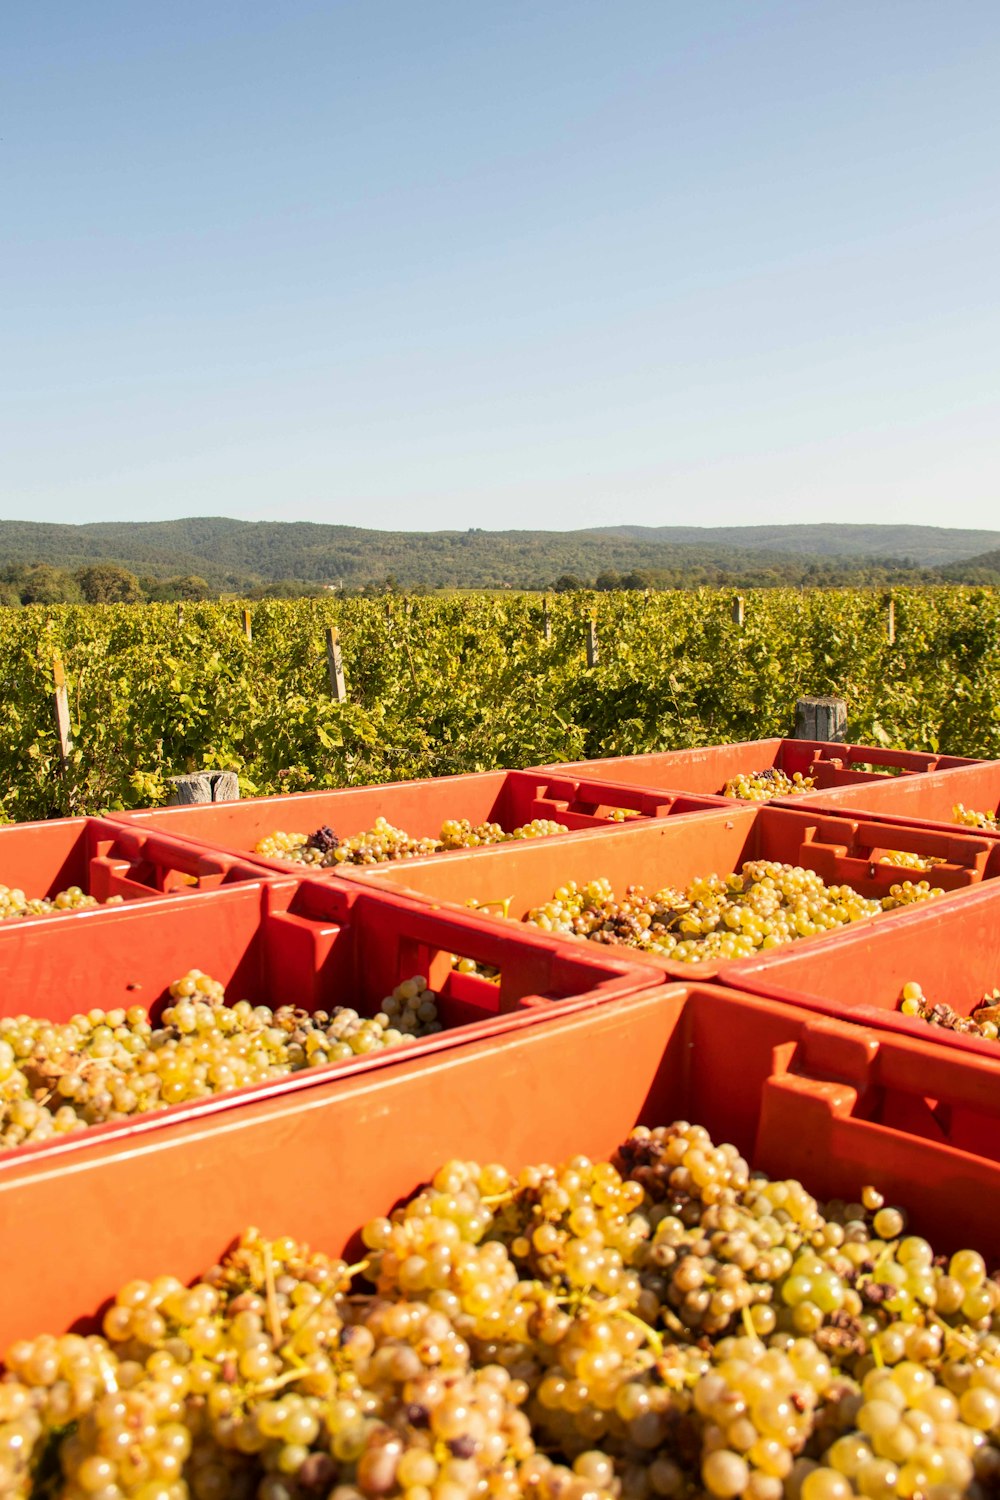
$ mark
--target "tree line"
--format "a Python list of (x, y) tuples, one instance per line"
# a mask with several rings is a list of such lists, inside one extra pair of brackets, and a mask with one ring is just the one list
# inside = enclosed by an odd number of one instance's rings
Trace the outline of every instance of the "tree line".
[[(99, 562), (72, 570), (38, 562), (10, 565), (0, 573), (0, 606), (75, 604), (104, 604), (211, 600), (227, 595), (250, 599), (311, 597), (334, 591), (342, 597), (369, 597), (400, 593), (427, 594), (434, 592), (435, 585), (408, 583), (391, 573), (364, 581), (339, 581), (332, 585), (287, 578), (269, 582), (233, 577), (224, 586), (193, 573), (161, 578), (137, 574), (118, 564)], [(669, 568), (642, 568), (621, 572), (604, 568), (596, 576), (564, 571), (535, 586), (542, 591), (666, 591), (705, 587), (760, 588), (803, 587), (807, 588), (870, 587), (940, 583), (946, 570), (920, 566), (912, 560), (791, 558), (723, 565), (702, 559)], [(1000, 579), (996, 573), (973, 581), (995, 585)], [(456, 588), (450, 580), (441, 580), (437, 588)], [(953, 564), (946, 571), (953, 575), (959, 569)], [(510, 590), (510, 582), (494, 586)]]
[[(129, 570), (111, 563), (99, 563), (74, 570), (63, 569), (46, 563), (9, 565), (0, 575), (0, 605), (12, 607), (35, 604), (103, 604), (200, 601), (217, 598), (222, 591), (197, 573), (164, 578), (137, 575)], [(266, 584), (252, 584), (237, 590), (242, 598), (290, 598), (314, 595), (324, 592), (323, 586), (294, 580), (279, 580)]]

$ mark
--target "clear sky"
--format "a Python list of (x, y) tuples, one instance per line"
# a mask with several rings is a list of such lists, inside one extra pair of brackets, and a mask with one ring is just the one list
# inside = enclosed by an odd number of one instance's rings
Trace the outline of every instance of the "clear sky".
[(1000, 527), (1000, 4), (991, 0), (70, 0), (9, 2), (0, 23), (0, 516), (47, 520), (157, 519), (196, 514), (408, 528), (772, 523), (836, 519)]

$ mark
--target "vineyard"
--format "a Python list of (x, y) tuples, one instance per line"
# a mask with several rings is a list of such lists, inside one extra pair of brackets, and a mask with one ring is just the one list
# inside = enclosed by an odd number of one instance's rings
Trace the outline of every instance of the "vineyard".
[[(0, 676), (3, 698), (0, 816), (9, 821), (163, 803), (169, 775), (197, 769), (235, 769), (244, 795), (352, 785), (788, 734), (797, 695), (833, 693), (848, 699), (850, 736), (854, 741), (1000, 758), (1000, 596), (990, 589), (928, 588), (892, 592), (894, 640), (890, 639), (888, 596), (874, 591), (748, 591), (740, 624), (730, 594), (717, 591), (560, 595), (552, 597), (478, 595), (433, 599), (265, 601), (251, 607), (248, 630), (241, 605), (38, 606), (0, 612)], [(64, 767), (53, 709), (54, 673), (60, 662), (66, 678), (72, 747)], [(331, 695), (324, 638), (330, 625), (339, 631), (347, 689), (346, 702)], [(588, 666), (587, 639), (593, 619), (597, 659)]]

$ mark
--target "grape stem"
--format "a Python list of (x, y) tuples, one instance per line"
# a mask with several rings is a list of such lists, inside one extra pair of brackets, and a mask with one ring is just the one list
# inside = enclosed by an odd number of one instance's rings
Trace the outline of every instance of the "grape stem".
[(472, 909), (483, 911), (487, 911), (491, 908), (498, 908), (504, 918), (508, 918), (513, 897), (509, 896), (501, 899), (478, 901), (473, 898), (466, 903)]
[(748, 1306), (744, 1306), (741, 1310), (741, 1318), (747, 1337), (751, 1339), (755, 1344), (762, 1348), (764, 1347), (763, 1342), (753, 1325), (753, 1323)]
[(268, 1320), (273, 1343), (277, 1346), (282, 1342), (283, 1331), (277, 1299), (272, 1249), (270, 1243), (264, 1242), (263, 1252)]
[(615, 1309), (615, 1315), (641, 1330), (645, 1339), (649, 1344), (657, 1358), (662, 1358), (665, 1353), (665, 1346), (661, 1335), (641, 1318), (626, 1309)]

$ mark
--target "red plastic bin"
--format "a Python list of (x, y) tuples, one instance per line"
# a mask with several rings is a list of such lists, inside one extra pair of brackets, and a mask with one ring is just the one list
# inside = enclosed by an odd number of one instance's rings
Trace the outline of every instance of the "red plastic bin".
[[(694, 799), (679, 793), (650, 792), (631, 786), (613, 787), (554, 772), (495, 772), (185, 807), (151, 809), (116, 815), (131, 826), (152, 826), (216, 848), (240, 853), (262, 867), (284, 872), (302, 867), (254, 853), (257, 843), (276, 831), (312, 833), (326, 824), (341, 837), (350, 837), (371, 828), (380, 815), (415, 837), (437, 837), (445, 820), (453, 818), (495, 822), (508, 832), (536, 818), (548, 818), (566, 825), (571, 832), (619, 826), (611, 820), (612, 811), (627, 810), (644, 819), (713, 808), (713, 799)], [(333, 867), (310, 868), (310, 874), (321, 877), (334, 873)]]
[[(827, 883), (848, 883), (867, 896), (881, 896), (903, 879), (926, 877), (949, 892), (957, 892), (1000, 875), (1000, 841), (965, 832), (930, 830), (803, 808), (733, 801), (720, 811), (621, 828), (613, 833), (595, 832), (560, 841), (528, 841), (425, 861), (340, 869), (341, 879), (400, 890), (459, 909), (472, 903), (494, 910), (507, 901), (509, 916), (518, 920), (553, 897), (555, 890), (571, 880), (581, 884), (604, 876), (619, 895), (631, 884), (642, 884), (648, 891), (685, 885), (697, 876), (734, 873), (748, 860), (769, 859), (815, 869)], [(616, 947), (676, 978), (706, 978), (719, 973), (719, 962), (692, 965)], [(925, 873), (885, 863), (881, 855), (892, 849), (942, 857), (948, 862)], [(578, 944), (580, 939), (552, 934), (559, 941)], [(873, 919), (879, 924), (901, 915), (895, 913)], [(930, 905), (963, 898), (946, 895)]]
[[(0, 883), (22, 890), (28, 898), (48, 897), (75, 885), (102, 902), (115, 895), (131, 901), (190, 890), (207, 891), (226, 884), (262, 878), (260, 868), (248, 861), (141, 828), (124, 826), (107, 818), (84, 817), (17, 824), (0, 828)], [(0, 934), (27, 921), (39, 918), (0, 920)]]
[(721, 979), (727, 985), (880, 1030), (926, 1040), (953, 1051), (1000, 1061), (999, 1043), (929, 1025), (917, 1017), (905, 1016), (897, 1009), (902, 988), (909, 980), (919, 982), (928, 1001), (943, 1001), (963, 1015), (968, 1015), (984, 995), (1000, 985), (1000, 889), (991, 882), (956, 902), (933, 902), (901, 914), (892, 923), (862, 923), (805, 944), (793, 944), (722, 968)]
[[(77, 1152), (54, 1171), (41, 1160), (23, 1160), (0, 1178), (0, 1235), (8, 1296), (0, 1300), (0, 1351), (16, 1337), (80, 1326), (128, 1279), (169, 1273), (189, 1280), (211, 1265), (243, 1227), (254, 1225), (267, 1237), (287, 1233), (335, 1253), (356, 1248), (356, 1230), (428, 1180), (439, 1164), (454, 1157), (519, 1165), (612, 1153), (636, 1122), (697, 1121), (771, 1175), (799, 1177), (816, 1196), (852, 1199), (869, 1183), (909, 1210), (914, 1233), (926, 1233), (942, 1252), (970, 1244), (994, 1260), (1000, 1253), (1000, 1069), (978, 1059), (960, 1059), (908, 1038), (880, 1036), (718, 987), (675, 986), (554, 1017), (549, 1024), (335, 1079), (326, 1079), (295, 1095), (278, 1091), (237, 1111), (191, 1117), (157, 1138)], [(951, 1110), (949, 1129), (940, 1122), (944, 1105)]]
[(968, 802), (962, 787), (972, 796), (981, 784), (978, 774), (985, 769), (1000, 774), (1000, 763), (923, 752), (887, 750), (882, 747), (791, 739), (774, 738), (754, 741), (572, 763), (544, 769), (560, 770), (567, 775), (585, 775), (593, 781), (605, 780), (652, 789), (671, 789), (699, 795), (721, 795), (727, 781), (740, 774), (777, 769), (789, 776), (799, 773), (815, 780), (817, 789), (783, 801), (797, 806), (807, 798), (811, 805), (823, 797), (831, 806), (845, 806), (869, 812), (911, 811), (911, 806), (901, 807), (891, 794), (902, 785), (937, 773), (957, 776), (955, 800)]
[[(468, 1036), (497, 1035), (546, 1018), (556, 1004), (595, 1003), (649, 986), (649, 970), (622, 954), (569, 951), (541, 935), (495, 924), (467, 913), (442, 914), (395, 895), (333, 882), (266, 880), (212, 893), (197, 901), (167, 898), (153, 906), (136, 903), (108, 913), (84, 912), (75, 923), (47, 917), (19, 926), (15, 942), (0, 944), (0, 1015), (30, 1014), (60, 1021), (97, 1006), (105, 1010), (140, 1004), (157, 1015), (173, 981), (195, 966), (226, 985), (227, 999), (328, 1010), (340, 1003), (372, 1016), (400, 981), (422, 973), (437, 996), (442, 1032), (410, 1043), (183, 1104), (0, 1151), (0, 1181), (25, 1157), (43, 1159), (54, 1166), (102, 1144), (166, 1133), (184, 1118), (219, 1115), (272, 1092), (297, 1094), (325, 1076), (382, 1064), (401, 1055), (426, 1057)], [(452, 957), (466, 957), (499, 970), (499, 982), (453, 969)]]
[[(953, 817), (953, 809), (959, 802), (972, 811), (1000, 814), (1000, 762), (986, 761), (977, 764), (918, 775), (901, 775), (855, 785), (844, 785), (810, 795), (810, 805), (856, 815), (860, 809), (887, 819), (953, 829), (957, 826)], [(972, 829), (986, 837), (996, 837), (1000, 830)]]

